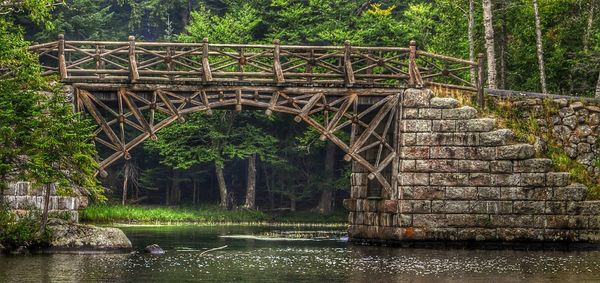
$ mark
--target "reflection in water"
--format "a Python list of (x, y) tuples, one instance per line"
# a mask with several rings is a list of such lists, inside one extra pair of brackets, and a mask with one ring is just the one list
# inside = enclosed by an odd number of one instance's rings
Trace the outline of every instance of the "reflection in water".
[[(348, 245), (342, 241), (329, 240), (319, 241), (267, 241), (248, 238), (243, 239), (220, 237), (226, 235), (272, 234), (267, 227), (217, 227), (170, 226), (166, 227), (124, 227), (138, 251), (148, 244), (157, 243), (167, 250), (167, 255), (155, 256), (136, 252), (128, 255), (78, 255), (64, 254), (21, 257), (0, 257), (0, 282), (180, 282), (184, 281), (247, 282), (420, 282), (442, 281), (447, 282), (567, 282), (600, 281), (600, 252), (545, 252), (405, 249)], [(228, 245), (227, 249), (215, 251), (201, 256), (203, 250)]]

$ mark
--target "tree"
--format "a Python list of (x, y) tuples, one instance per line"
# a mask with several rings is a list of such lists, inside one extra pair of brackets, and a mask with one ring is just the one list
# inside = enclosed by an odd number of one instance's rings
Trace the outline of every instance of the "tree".
[(538, 2), (537, 0), (533, 0), (534, 16), (535, 20), (536, 42), (536, 46), (538, 61), (540, 77), (540, 81), (541, 89), (542, 93), (547, 93), (546, 78), (544, 63), (544, 55), (541, 28), (539, 11)]
[(36, 118), (36, 126), (32, 134), (35, 140), (26, 151), (29, 159), (28, 165), (26, 169), (27, 175), (35, 185), (43, 186), (45, 198), (40, 231), (44, 231), (48, 218), (48, 208), (52, 187), (56, 185), (57, 191), (70, 192), (76, 187), (81, 187), (98, 200), (103, 200), (102, 189), (98, 186), (95, 176), (97, 165), (93, 157), (95, 153), (95, 148), (91, 142), (94, 128), (88, 120), (82, 118), (80, 113), (75, 113), (71, 104), (58, 87), (54, 86), (42, 99), (42, 111)]
[(485, 44), (487, 56), (487, 64), (488, 80), (488, 84), (490, 88), (497, 88), (496, 79), (497, 76), (496, 71), (496, 59), (494, 37), (493, 17), (492, 6), (492, 0), (483, 0), (483, 12), (484, 16), (483, 21), (485, 32)]

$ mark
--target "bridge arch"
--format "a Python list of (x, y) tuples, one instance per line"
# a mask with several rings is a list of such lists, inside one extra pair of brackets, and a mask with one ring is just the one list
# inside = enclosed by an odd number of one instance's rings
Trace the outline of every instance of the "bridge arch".
[[(100, 172), (120, 158), (129, 159), (131, 150), (147, 139), (155, 139), (158, 132), (165, 127), (177, 121), (184, 122), (186, 114), (202, 112), (208, 114), (217, 109), (234, 109), (240, 112), (246, 107), (264, 111), (268, 116), (275, 112), (294, 115), (294, 121), (305, 123), (319, 132), (322, 140), (329, 140), (345, 152), (345, 161), (355, 160), (370, 173), (369, 178), (378, 182), (384, 190), (389, 191), (394, 184), (393, 172), (397, 170), (398, 157), (398, 117), (401, 117), (401, 101), (405, 90), (399, 89), (346, 89), (259, 87), (242, 86), (194, 87), (183, 87), (173, 88), (166, 85), (150, 85), (98, 90), (97, 86), (89, 86), (77, 84), (74, 89), (76, 109), (89, 113), (98, 125), (94, 140), (97, 145), (107, 148), (111, 154), (99, 160)], [(371, 149), (377, 149), (375, 155)]]

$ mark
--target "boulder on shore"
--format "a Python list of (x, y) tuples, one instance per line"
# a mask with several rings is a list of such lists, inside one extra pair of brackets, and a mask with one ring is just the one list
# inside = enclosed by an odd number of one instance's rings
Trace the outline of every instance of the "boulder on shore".
[(165, 252), (160, 246), (156, 244), (152, 244), (145, 247), (144, 251), (147, 253), (152, 254), (165, 254)]
[(70, 223), (63, 220), (55, 219), (50, 219), (47, 226), (52, 230), (52, 236), (47, 251), (51, 252), (55, 251), (78, 252), (130, 252), (132, 249), (132, 244), (125, 234), (119, 229), (115, 228), (99, 227), (74, 223)]

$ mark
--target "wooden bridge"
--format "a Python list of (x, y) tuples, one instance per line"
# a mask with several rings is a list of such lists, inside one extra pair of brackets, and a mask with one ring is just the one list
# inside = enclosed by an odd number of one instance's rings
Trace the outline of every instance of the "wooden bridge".
[(483, 102), (484, 67), (481, 54), (475, 62), (420, 51), (413, 40), (408, 47), (375, 47), (353, 46), (346, 42), (343, 46), (310, 46), (271, 44), (212, 44), (206, 39), (201, 43), (138, 42), (132, 37), (123, 42), (91, 41), (68, 41), (61, 35), (57, 41), (32, 46), (29, 50), (38, 54), (46, 75), (58, 75), (63, 83), (70, 86), (77, 111), (86, 110), (100, 127), (96, 131), (95, 143), (111, 152), (107, 157), (98, 157), (101, 171), (121, 157), (130, 158), (129, 151), (148, 138), (155, 139), (158, 131), (176, 120), (184, 121), (184, 114), (196, 112), (210, 113), (216, 108), (233, 108), (240, 112), (244, 106), (254, 109), (264, 109), (267, 115), (276, 112), (292, 114), (297, 122), (303, 121), (320, 132), (323, 140), (329, 139), (343, 150), (347, 161), (355, 160), (370, 172), (369, 179), (377, 180), (383, 189), (388, 190), (397, 183), (391, 172), (396, 172), (399, 160), (398, 151), (399, 119), (402, 115), (401, 102), (405, 88), (440, 87), (476, 92), (479, 103)]

